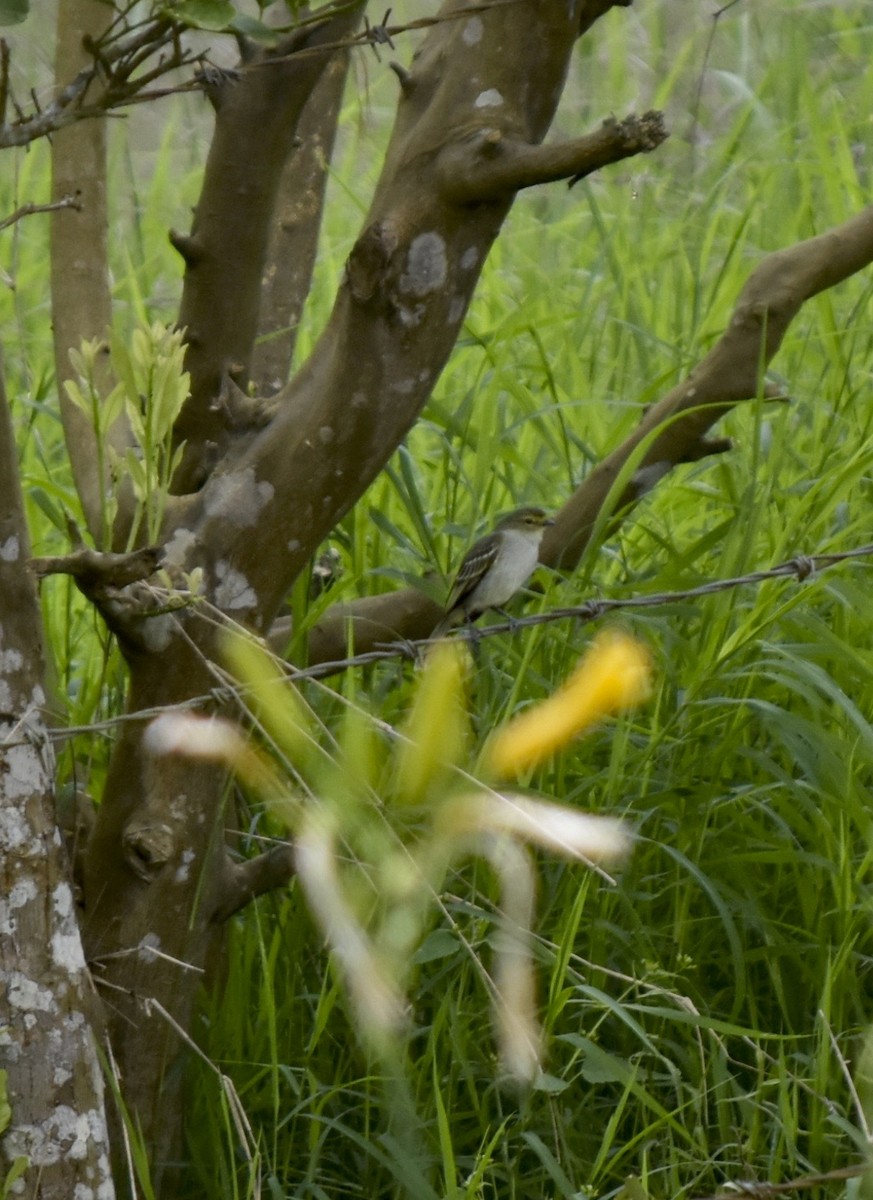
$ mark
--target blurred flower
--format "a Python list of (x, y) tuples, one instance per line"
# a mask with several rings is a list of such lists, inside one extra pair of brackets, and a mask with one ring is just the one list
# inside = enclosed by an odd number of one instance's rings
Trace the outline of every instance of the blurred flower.
[(405, 739), (398, 747), (396, 796), (403, 804), (420, 804), (431, 794), (441, 792), (459, 762), (464, 758), (469, 739), (469, 721), (466, 692), (469, 669), (469, 652), (465, 646), (447, 641), (436, 644), (429, 653), (419, 678), (411, 710), (404, 729)]
[(505, 834), (537, 845), (550, 851), (591, 862), (620, 859), (630, 848), (630, 836), (622, 822), (614, 818), (593, 815), (524, 795), (483, 791), (475, 794), (466, 793), (456, 797), (445, 805), (440, 815), (439, 831), (454, 839), (481, 833)]
[(649, 651), (640, 643), (622, 632), (601, 634), (592, 644), (575, 671), (553, 695), (502, 727), (492, 739), (486, 758), (486, 766), (492, 773), (502, 777), (520, 773), (531, 768), (602, 718), (648, 699), (651, 688), (651, 668)]
[(215, 716), (203, 716), (187, 711), (164, 713), (151, 722), (144, 735), (143, 744), (147, 752), (158, 757), (176, 755), (219, 763), (233, 771), (242, 783), (267, 797), (285, 797), (288, 789), (267, 760), (231, 721)]

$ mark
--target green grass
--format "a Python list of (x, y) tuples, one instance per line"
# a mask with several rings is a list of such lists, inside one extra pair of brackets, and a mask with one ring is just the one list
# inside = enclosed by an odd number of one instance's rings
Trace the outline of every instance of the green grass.
[[(625, 816), (639, 838), (615, 885), (541, 855), (536, 947), (548, 1055), (543, 1085), (521, 1097), (497, 1080), (489, 990), (497, 888), (488, 868), (464, 863), (450, 880), (414, 974), (408, 1074), (420, 1160), (398, 1134), (397, 1086), (366, 1053), (298, 889), (262, 900), (234, 922), (225, 987), (203, 1006), (195, 1036), (237, 1088), (257, 1141), (257, 1159), (246, 1161), (216, 1077), (196, 1061), (190, 1065), (191, 1196), (529, 1198), (615, 1195), (631, 1174), (653, 1198), (707, 1196), (734, 1178), (785, 1179), (858, 1161), (867, 1150), (861, 1118), (845, 1080), (872, 1012), (873, 660), (870, 637), (871, 566), (861, 559), (799, 582), (782, 580), (630, 613), (625, 622), (655, 649), (657, 689), (649, 705), (567, 749), (530, 781), (537, 791), (576, 807)], [(583, 43), (557, 126), (566, 137), (614, 112), (663, 104), (675, 133), (658, 154), (614, 167), (568, 193), (559, 186), (522, 195), (490, 256), (456, 350), (408, 443), (337, 532), (345, 596), (391, 589), (435, 560), (446, 570), (489, 514), (528, 501), (554, 507), (719, 334), (745, 278), (762, 254), (817, 232), (857, 211), (870, 189), (873, 31), (865, 3), (774, 5), (748, 2), (720, 20), (699, 111), (695, 102), (709, 25), (675, 20), (675, 6), (651, 3), (613, 12)], [(863, 274), (803, 308), (772, 367), (793, 396), (790, 405), (748, 403), (720, 422), (735, 450), (676, 470), (569, 579), (544, 577), (545, 591), (530, 607), (670, 591), (764, 567), (801, 553), (837, 551), (871, 541), (870, 278)], [(17, 286), (0, 297), (0, 320), (37, 552), (62, 545), (51, 505), (77, 510), (59, 444), (47, 334), (44, 228), (37, 217), (4, 235), (2, 264)], [(127, 190), (116, 236), (119, 321), (139, 310), (170, 317), (179, 268), (162, 235), (167, 223), (185, 228), (196, 163), (168, 136), (144, 165), (116, 147), (116, 184)], [(483, 642), (472, 687), (472, 718), (479, 737), (531, 700), (548, 695), (573, 666), (592, 630), (562, 622)], [(318, 277), (297, 355), (315, 338), (367, 196), (394, 84), (370, 65), (370, 98), (350, 97)], [(77, 725), (118, 711), (122, 674), (88, 611), (65, 583), (45, 585), (45, 609), (58, 675)], [(395, 725), (409, 705), (411, 672), (391, 665), (310, 689), (309, 698), (332, 730), (350, 702)], [(45, 186), (45, 149), (34, 148), (2, 187), (7, 209)], [(100, 785), (106, 742), (81, 737), (61, 766)]]

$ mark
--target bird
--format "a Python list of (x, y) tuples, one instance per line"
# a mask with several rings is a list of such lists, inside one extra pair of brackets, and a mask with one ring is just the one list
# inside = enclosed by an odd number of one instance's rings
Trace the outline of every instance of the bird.
[(461, 624), (474, 621), (488, 609), (502, 607), (524, 586), (537, 565), (540, 544), (545, 528), (555, 523), (542, 508), (528, 506), (517, 509), (499, 521), (494, 530), (475, 542), (462, 561), (448, 596), (444, 615), (431, 636), (438, 637)]

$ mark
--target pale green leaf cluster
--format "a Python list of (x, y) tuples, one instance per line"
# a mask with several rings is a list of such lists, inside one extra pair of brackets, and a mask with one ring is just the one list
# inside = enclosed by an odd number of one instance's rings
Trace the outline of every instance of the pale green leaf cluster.
[[(134, 329), (129, 345), (115, 331), (109, 335), (109, 366), (116, 383), (104, 398), (97, 377), (97, 362), (105, 352), (105, 344), (98, 339), (86, 341), (69, 355), (77, 377), (64, 383), (69, 400), (89, 419), (95, 435), (100, 474), (109, 481), (104, 501), (104, 530), (112, 531), (124, 487), (131, 487), (135, 503), (127, 545), (136, 545), (142, 534), (150, 544), (158, 540), (172, 476), (180, 462), (185, 444), (173, 447), (173, 427), (190, 390), (190, 377), (184, 369), (183, 332), (156, 323)], [(118, 422), (124, 421), (134, 443), (120, 453), (109, 440)]]

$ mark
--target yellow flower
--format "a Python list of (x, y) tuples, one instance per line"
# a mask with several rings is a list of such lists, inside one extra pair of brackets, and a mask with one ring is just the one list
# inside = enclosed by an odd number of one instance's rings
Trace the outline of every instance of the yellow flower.
[(610, 632), (597, 637), (573, 673), (551, 697), (503, 726), (491, 741), (486, 760), (487, 770), (500, 777), (517, 774), (531, 768), (602, 718), (640, 703), (649, 697), (651, 689), (651, 666), (649, 652), (642, 644), (624, 633)]

